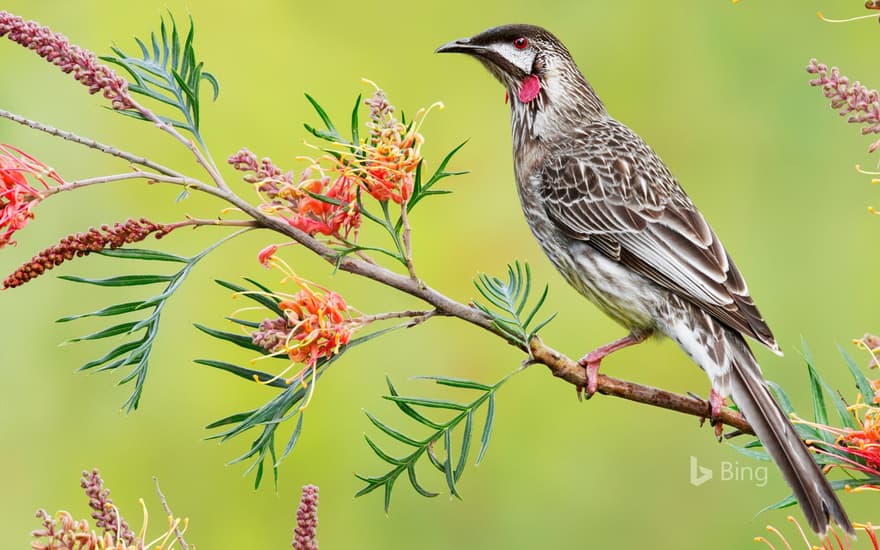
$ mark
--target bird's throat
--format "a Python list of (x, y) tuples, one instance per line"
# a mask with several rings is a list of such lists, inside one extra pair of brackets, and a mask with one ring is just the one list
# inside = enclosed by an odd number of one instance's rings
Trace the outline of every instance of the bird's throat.
[(541, 88), (540, 79), (535, 75), (530, 75), (522, 81), (518, 94), (518, 98), (521, 102), (526, 104), (534, 100), (539, 95)]

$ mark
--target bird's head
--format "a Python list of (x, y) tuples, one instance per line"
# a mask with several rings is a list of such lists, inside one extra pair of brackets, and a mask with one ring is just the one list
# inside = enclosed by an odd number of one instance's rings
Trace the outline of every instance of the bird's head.
[(515, 24), (491, 28), (472, 37), (453, 41), (438, 47), (436, 53), (463, 53), (477, 58), (507, 89), (511, 97), (526, 105), (539, 97), (550, 99), (563, 95), (575, 88), (585, 86), (586, 82), (574, 62), (566, 47), (549, 31), (535, 25)]

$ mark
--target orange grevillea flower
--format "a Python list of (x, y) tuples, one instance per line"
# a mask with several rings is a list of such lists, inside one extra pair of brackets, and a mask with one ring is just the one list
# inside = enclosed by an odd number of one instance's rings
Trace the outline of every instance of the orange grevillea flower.
[(294, 181), (293, 173), (284, 171), (267, 158), (258, 160), (256, 155), (247, 149), (243, 148), (228, 159), (229, 164), (246, 174), (242, 179), (252, 184), (262, 201), (260, 208), (265, 212), (283, 218), (291, 225), (313, 236), (319, 234), (345, 239), (355, 238), (361, 221), (354, 188), (356, 181), (343, 175), (325, 172), (318, 161), (312, 159), (312, 165), (302, 173), (298, 181)]
[(301, 157), (311, 163), (297, 181), (290, 170), (286, 172), (267, 158), (260, 159), (245, 147), (229, 158), (228, 162), (236, 169), (247, 174), (242, 178), (253, 185), (261, 200), (260, 208), (266, 213), (277, 216), (311, 236), (324, 235), (346, 243), (356, 242), (362, 219), (359, 198), (368, 195), (383, 203), (390, 201), (405, 207), (413, 192), (417, 170), (422, 160), (421, 149), (424, 139), (419, 130), (426, 114), (434, 107), (443, 107), (440, 102), (419, 111), (407, 125), (394, 117), (394, 108), (388, 101), (384, 92), (376, 86), (376, 93), (364, 102), (370, 109), (368, 128), (370, 134), (359, 143), (335, 143), (335, 150), (318, 158)]
[[(818, 429), (835, 437), (834, 442), (816, 441), (809, 442), (812, 449), (833, 459), (827, 467), (836, 467), (850, 472), (864, 474), (872, 478), (880, 478), (880, 407), (863, 402), (860, 395), (858, 402), (849, 408), (858, 418), (861, 428), (838, 427), (815, 423), (796, 418), (796, 422)], [(860, 485), (856, 490), (869, 489), (880, 489), (876, 484)], [(877, 383), (873, 382), (871, 387), (877, 387)]]
[(251, 334), (252, 341), (273, 356), (283, 354), (288, 356), (294, 364), (302, 364), (306, 366), (295, 376), (288, 379), (290, 384), (297, 379), (304, 383), (303, 376), (306, 370), (314, 368), (319, 360), (333, 357), (349, 342), (353, 334), (361, 325), (351, 314), (357, 311), (348, 305), (341, 295), (299, 277), (282, 261), (273, 256), (266, 261), (269, 265), (280, 268), (286, 275), (285, 280), (295, 283), (299, 289), (295, 294), (276, 293), (272, 296), (279, 300), (278, 306), (283, 312), (282, 316), (263, 320), (258, 329)]
[(837, 446), (844, 448), (849, 453), (862, 459), (858, 465), (853, 464), (853, 469), (859, 470), (872, 475), (880, 477), (880, 408), (874, 407), (867, 407), (867, 411), (863, 416), (861, 430), (848, 430), (838, 438)]
[[(344, 175), (338, 175), (334, 178), (326, 175), (319, 165), (315, 165), (304, 172), (298, 185), (290, 185), (280, 188), (278, 196), (287, 200), (291, 206), (279, 212), (291, 225), (311, 235), (320, 234), (348, 239), (354, 232), (355, 238), (361, 223), (360, 212), (357, 203), (354, 185), (355, 181)], [(314, 172), (318, 173), (316, 177), (312, 177)]]
[(421, 109), (409, 124), (404, 124), (394, 117), (395, 108), (389, 103), (383, 90), (371, 82), (367, 81), (376, 88), (375, 94), (364, 102), (370, 107), (370, 121), (366, 124), (370, 131), (369, 137), (356, 147), (353, 153), (347, 154), (342, 150), (337, 161), (339, 170), (344, 174), (355, 179), (364, 190), (379, 201), (392, 201), (398, 204), (404, 204), (412, 194), (416, 171), (422, 159), (420, 150), (424, 140), (419, 130), (426, 114), (434, 107), (442, 107), (442, 103), (436, 103), (427, 109)]
[(0, 144), (0, 233), (0, 248), (15, 243), (12, 239), (13, 234), (24, 227), (34, 217), (33, 209), (44, 197), (41, 191), (28, 182), (28, 175), (45, 189), (49, 188), (46, 178), (52, 179), (60, 184), (64, 183), (61, 177), (52, 169), (17, 148), (4, 144)]
[[(314, 393), (318, 377), (319, 361), (330, 359), (339, 353), (350, 341), (355, 331), (369, 322), (355, 309), (348, 305), (341, 295), (301, 278), (282, 260), (274, 256), (269, 256), (264, 265), (280, 269), (285, 275), (283, 282), (292, 282), (300, 289), (294, 293), (269, 293), (270, 297), (277, 300), (282, 316), (264, 319), (250, 335), (252, 342), (268, 353), (261, 358), (286, 356), (292, 361), (289, 366), (269, 380), (254, 379), (262, 383), (269, 383), (282, 378), (287, 384), (297, 383), (309, 390), (300, 408), (307, 407)], [(301, 369), (291, 377), (286, 375), (297, 365), (302, 365)]]
[(322, 358), (328, 358), (338, 353), (340, 347), (348, 343), (353, 332), (348, 305), (339, 294), (319, 287), (314, 288), (303, 282), (301, 290), (289, 299), (282, 301), (279, 305), (284, 311), (290, 330), (284, 344), (284, 350), (292, 361), (312, 367)]

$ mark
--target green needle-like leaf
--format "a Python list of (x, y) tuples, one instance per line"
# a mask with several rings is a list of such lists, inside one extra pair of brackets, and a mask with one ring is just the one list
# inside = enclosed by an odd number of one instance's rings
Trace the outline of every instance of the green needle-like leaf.
[(255, 381), (268, 386), (280, 388), (286, 388), (290, 385), (285, 382), (286, 381), (271, 374), (238, 366), (230, 363), (221, 361), (204, 359), (197, 359), (193, 361), (198, 364), (222, 370), (251, 381)]
[(72, 343), (93, 340), (101, 339), (128, 333), (134, 329), (138, 323), (136, 322), (125, 322), (83, 336), (70, 339), (67, 343)]
[(489, 397), (486, 416), (486, 419), (481, 437), (481, 444), (475, 464), (479, 465), (482, 461), (487, 450), (491, 435), (494, 420), (495, 406), (495, 396), (493, 392)]
[(448, 429), (444, 431), (444, 445), (447, 455), (446, 459), (444, 462), (444, 471), (447, 484), (451, 494), (461, 500), (461, 496), (458, 491), (456, 485), (456, 481), (452, 465), (452, 456), (453, 452), (451, 440), (451, 430)]
[(89, 317), (100, 317), (120, 315), (133, 312), (148, 307), (144, 301), (135, 301), (111, 306), (92, 312), (68, 316), (60, 318), (55, 322), (62, 323), (78, 319)]
[[(827, 411), (824, 398), (821, 379), (814, 367), (813, 360), (805, 341), (802, 343), (809, 376), (814, 417), (816, 423), (822, 425), (828, 425)], [(831, 437), (830, 434), (825, 437)]]
[(362, 98), (362, 94), (358, 94), (354, 106), (352, 110), (351, 119), (351, 123), (352, 143), (356, 146), (360, 144), (359, 129), (359, 119), (358, 115), (361, 104)]
[(439, 493), (431, 492), (425, 489), (419, 484), (415, 471), (415, 463), (411, 463), (407, 468), (408, 476), (412, 487), (422, 496), (430, 498), (435, 497), (439, 495)]
[(863, 373), (852, 357), (840, 346), (838, 344), (838, 349), (843, 357), (851, 374), (855, 380), (856, 386), (861, 394), (866, 400), (875, 393), (870, 381)]
[(104, 256), (125, 259), (139, 260), (160, 261), (183, 263), (187, 263), (189, 259), (184, 257), (156, 250), (127, 248), (117, 248), (115, 249), (104, 249), (98, 253)]
[[(260, 287), (256, 290), (250, 290), (230, 282), (219, 280), (215, 280), (217, 284), (226, 288), (240, 295), (256, 302), (279, 316), (283, 316), (284, 313), (278, 305), (279, 300), (273, 296), (271, 292), (264, 287)], [(257, 285), (249, 279), (245, 279), (252, 284)]]
[(200, 324), (195, 323), (194, 326), (199, 330), (213, 337), (230, 342), (238, 346), (251, 351), (255, 351), (262, 355), (266, 354), (266, 350), (255, 344), (250, 336), (238, 333), (234, 333), (213, 329)]
[(101, 279), (94, 279), (68, 275), (61, 275), (59, 279), (76, 282), (108, 287), (137, 286), (155, 284), (168, 282), (173, 280), (173, 275), (128, 275), (118, 276)]
[(400, 442), (413, 447), (419, 447), (423, 446), (424, 442), (413, 439), (390, 427), (368, 412), (364, 413), (373, 425), (374, 425), (387, 435)]

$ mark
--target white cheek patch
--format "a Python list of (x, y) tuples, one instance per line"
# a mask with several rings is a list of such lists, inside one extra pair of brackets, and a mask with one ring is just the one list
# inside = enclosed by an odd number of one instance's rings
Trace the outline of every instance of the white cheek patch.
[(535, 55), (531, 48), (518, 49), (511, 43), (505, 43), (503, 44), (495, 44), (491, 46), (494, 51), (516, 66), (526, 74), (531, 73)]

